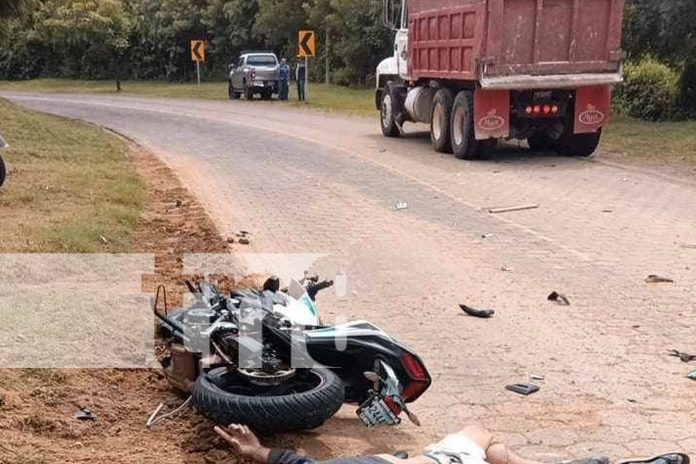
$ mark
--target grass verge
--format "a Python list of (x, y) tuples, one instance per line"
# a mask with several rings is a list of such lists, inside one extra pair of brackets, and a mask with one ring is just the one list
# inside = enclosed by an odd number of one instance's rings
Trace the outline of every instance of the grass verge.
[[(606, 129), (603, 138), (603, 148), (607, 151), (645, 158), (675, 160), (696, 164), (696, 121), (654, 123), (636, 120), (624, 117), (616, 117)], [(374, 107), (374, 93), (372, 89), (356, 89), (324, 84), (311, 84), (309, 91), (310, 102), (308, 106), (325, 111), (335, 111), (367, 117), (376, 117), (376, 111)], [(124, 82), (123, 95), (220, 100), (227, 100), (227, 91), (225, 82), (204, 83), (199, 87), (195, 84), (175, 84), (160, 82)], [(80, 81), (56, 79), (40, 79), (31, 81), (13, 82), (0, 82), (0, 91), (32, 91), (78, 93), (116, 94), (114, 83), (109, 81)], [(295, 89), (291, 85), (291, 104), (297, 107), (300, 103), (292, 101)]]
[(129, 160), (129, 150), (118, 138), (90, 125), (25, 110), (0, 98), (0, 131), (11, 146), (1, 153), (8, 166), (9, 173), (4, 186), (0, 188), (0, 252), (90, 253), (99, 252), (122, 252), (128, 249), (131, 232), (136, 225), (143, 207), (145, 194), (142, 182)]

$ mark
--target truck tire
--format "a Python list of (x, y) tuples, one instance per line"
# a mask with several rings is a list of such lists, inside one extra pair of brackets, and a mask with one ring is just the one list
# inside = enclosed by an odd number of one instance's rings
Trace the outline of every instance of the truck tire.
[(1, 156), (0, 158), (0, 187), (3, 185), (6, 178), (6, 166)]
[(193, 404), (196, 409), (218, 424), (238, 423), (247, 425), (256, 431), (274, 433), (318, 428), (338, 411), (344, 402), (345, 388), (342, 381), (331, 370), (323, 368), (298, 370), (296, 376), (277, 387), (269, 387), (255, 386), (247, 381), (239, 379), (243, 377), (234, 370), (218, 368), (200, 376), (196, 382), (193, 394)]
[(403, 110), (403, 104), (401, 100), (399, 92), (391, 85), (387, 85), (382, 93), (382, 100), (380, 108), (380, 123), (384, 137), (396, 137), (400, 136), (400, 130), (397, 121), (397, 117)]
[(451, 90), (446, 88), (441, 88), (436, 92), (431, 109), (431, 130), (430, 132), (432, 145), (436, 152), (443, 153), (452, 153), (452, 147), (450, 133), (450, 122), (454, 98)]
[(578, 157), (588, 157), (594, 154), (599, 144), (601, 137), (602, 129), (600, 128), (596, 133), (584, 134), (563, 134), (558, 140), (555, 145), (555, 150), (559, 156)]
[(253, 88), (249, 87), (245, 87), (245, 92), (244, 90), (245, 98), (246, 100), (251, 101), (254, 99), (254, 95)]
[(473, 93), (470, 91), (461, 91), (455, 98), (452, 109), (450, 134), (452, 150), (456, 158), (461, 159), (476, 159), (481, 157), (482, 153), (480, 145), (475, 137), (473, 98)]
[(527, 139), (529, 147), (533, 151), (549, 151), (555, 149), (556, 141), (551, 138), (546, 132), (535, 132), (532, 136)]

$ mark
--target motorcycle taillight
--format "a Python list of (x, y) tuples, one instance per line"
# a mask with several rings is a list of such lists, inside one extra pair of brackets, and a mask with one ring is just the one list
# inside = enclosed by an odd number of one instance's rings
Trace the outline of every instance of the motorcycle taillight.
[(401, 356), (402, 364), (412, 381), (403, 387), (402, 394), (406, 402), (410, 402), (415, 400), (427, 390), (431, 381), (426, 369), (418, 358), (407, 352)]
[(403, 388), (402, 393), (403, 398), (407, 402), (411, 402), (419, 397), (426, 391), (429, 386), (429, 383), (423, 382), (413, 382)]
[(418, 359), (410, 353), (406, 352), (401, 357), (402, 363), (409, 375), (413, 380), (426, 382), (430, 380), (424, 367)]

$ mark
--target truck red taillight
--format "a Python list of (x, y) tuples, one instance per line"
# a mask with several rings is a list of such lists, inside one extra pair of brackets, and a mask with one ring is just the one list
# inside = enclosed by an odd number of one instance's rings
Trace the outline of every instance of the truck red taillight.
[(530, 116), (554, 116), (558, 115), (559, 111), (559, 106), (555, 104), (545, 104), (543, 105), (539, 104), (534, 105), (528, 105), (525, 109), (525, 113)]
[(417, 399), (429, 387), (431, 380), (425, 368), (418, 358), (407, 352), (401, 356), (401, 360), (404, 367), (412, 381), (412, 382), (404, 386), (402, 394), (407, 402)]

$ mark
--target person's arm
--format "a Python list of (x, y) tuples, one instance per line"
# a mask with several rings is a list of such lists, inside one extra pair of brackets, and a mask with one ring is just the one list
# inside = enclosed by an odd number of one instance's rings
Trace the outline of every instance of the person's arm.
[(313, 459), (306, 457), (298, 455), (295, 451), (283, 449), (274, 449), (270, 451), (266, 464), (314, 464), (315, 462)]
[(226, 428), (215, 427), (215, 432), (227, 442), (241, 457), (253, 460), (262, 464), (314, 464), (314, 460), (309, 458), (300, 456), (295, 452), (291, 450), (279, 449), (270, 449), (262, 445), (257, 437), (247, 426), (237, 424), (233, 424)]

